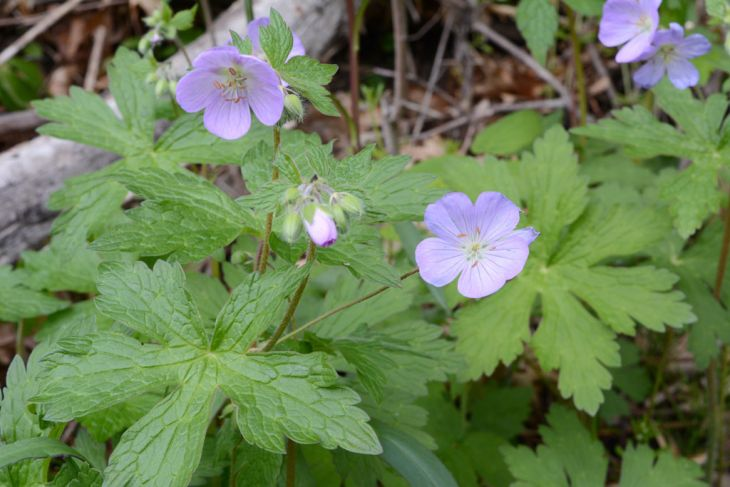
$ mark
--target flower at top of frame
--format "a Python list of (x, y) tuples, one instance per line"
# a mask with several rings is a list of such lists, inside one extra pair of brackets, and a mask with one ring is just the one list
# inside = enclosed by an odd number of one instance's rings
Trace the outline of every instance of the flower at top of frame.
[(470, 298), (480, 298), (494, 293), (522, 271), (529, 254), (529, 246), (540, 234), (531, 227), (515, 230), (520, 218), (520, 208), (499, 192), (482, 192), (474, 205), (466, 194), (451, 192), (426, 208), (424, 220), (428, 228), (435, 236), (421, 241), (416, 248), (416, 261), (421, 277), (428, 283), (438, 287), (444, 286), (459, 277), (458, 290), (464, 296)]
[(284, 106), (284, 94), (280, 86), (279, 76), (268, 64), (253, 56), (241, 55), (234, 46), (213, 47), (199, 55), (193, 63), (193, 69), (182, 78), (177, 85), (176, 96), (177, 101), (186, 112), (196, 112), (204, 110), (204, 126), (213, 134), (224, 139), (237, 139), (246, 134), (251, 126), (251, 110), (263, 124), (271, 126), (280, 120)]
[(616, 61), (620, 63), (627, 63), (635, 61), (649, 48), (659, 25), (659, 7), (662, 0), (609, 0), (604, 4), (602, 17), (600, 22), (598, 35), (600, 42), (608, 47), (614, 47), (623, 45), (616, 55)]
[(656, 85), (666, 73), (672, 84), (679, 89), (684, 89), (696, 85), (699, 80), (699, 72), (689, 60), (707, 53), (712, 47), (710, 42), (701, 34), (693, 34), (685, 37), (683, 28), (678, 23), (671, 23), (669, 29), (657, 31), (650, 48), (637, 60), (648, 61), (634, 73), (633, 78), (637, 85), (646, 88)]

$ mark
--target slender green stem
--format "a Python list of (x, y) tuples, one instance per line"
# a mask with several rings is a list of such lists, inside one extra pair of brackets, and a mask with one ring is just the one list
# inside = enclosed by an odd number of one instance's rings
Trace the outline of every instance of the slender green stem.
[(668, 362), (675, 331), (670, 327), (666, 332), (662, 354), (660, 361), (657, 367), (654, 384), (649, 399), (649, 403), (646, 411), (644, 415), (644, 420), (647, 424), (651, 420), (654, 410), (656, 401), (656, 397), (663, 383), (665, 370)]
[[(267, 213), (264, 238), (262, 243), (262, 247), (257, 266), (259, 273), (263, 274), (267, 271), (268, 260), (270, 253), (270, 239), (272, 231), (273, 221), (273, 212)], [(276, 160), (279, 153), (281, 139), (280, 128), (277, 124), (273, 129), (273, 138), (274, 150), (272, 164), (272, 181), (279, 179), (279, 170), (276, 164)]]
[(22, 360), (25, 359), (24, 334), (24, 321), (22, 319), (18, 321), (16, 329), (16, 336), (15, 347), (16, 355), (20, 356)]
[[(280, 338), (282, 342), (330, 317), (342, 311), (372, 298), (391, 288), (387, 286), (384, 286), (380, 288), (352, 301), (337, 307), (313, 319)], [(404, 280), (418, 272), (418, 269), (413, 269), (400, 276), (400, 281)]]
[(294, 487), (296, 484), (295, 480), (296, 472), (296, 444), (290, 439), (288, 439), (286, 449), (286, 460), (287, 464), (286, 469), (287, 473), (286, 482), (286, 487)]
[[(276, 345), (292, 318), (300, 301), (309, 278), (309, 273), (302, 280), (296, 290), (292, 298), (285, 314), (272, 336), (263, 348), (263, 352), (270, 351)], [(316, 251), (316, 248), (313, 242), (310, 240), (306, 256), (307, 263), (313, 262)]]
[(336, 108), (344, 120), (347, 126), (350, 140), (355, 140), (357, 136), (358, 130), (352, 117), (339, 100), (334, 94), (330, 94), (330, 98)]
[(355, 0), (347, 0), (346, 3), (348, 18), (349, 40), (349, 77), (350, 99), (350, 111), (354, 126), (354, 138), (351, 138), (350, 143), (354, 151), (360, 150), (359, 120), (360, 116), (359, 111), (359, 95), (360, 91), (359, 86), (359, 32), (356, 28), (357, 24), (355, 8)]
[(174, 43), (183, 54), (185, 58), (189, 68), (192, 68), (192, 62), (190, 57), (184, 45), (180, 39), (176, 36), (174, 39)]
[(245, 13), (247, 21), (247, 22), (251, 22), (255, 19), (254, 15), (253, 6), (253, 0), (243, 0)]
[(568, 15), (570, 33), (573, 55), (573, 61), (575, 69), (576, 83), (578, 95), (579, 107), (579, 125), (586, 125), (588, 108), (586, 87), (584, 67), (582, 59), (582, 46), (576, 29), (577, 18), (575, 12), (569, 6), (564, 5)]
[[(707, 376), (707, 396), (709, 421), (706, 472), (708, 482), (712, 485), (715, 478), (715, 469), (718, 464), (718, 455), (721, 450), (721, 444), (724, 440), (724, 404), (725, 400), (724, 385), (718, 376), (718, 367), (717, 360), (712, 360), (708, 367)], [(715, 283), (713, 294), (716, 300), (721, 301), (721, 292), (724, 279), (730, 246), (730, 206), (725, 211), (724, 230), (721, 249), (717, 266)], [(724, 362), (728, 347), (723, 344), (719, 354), (720, 360)], [(719, 466), (723, 465), (723, 459), (720, 459)], [(726, 367), (721, 363), (721, 368)]]

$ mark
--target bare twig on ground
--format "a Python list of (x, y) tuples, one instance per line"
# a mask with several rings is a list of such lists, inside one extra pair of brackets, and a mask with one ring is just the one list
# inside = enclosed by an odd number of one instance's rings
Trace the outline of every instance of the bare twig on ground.
[(0, 133), (13, 132), (33, 129), (39, 126), (44, 120), (37, 116), (34, 110), (29, 109), (27, 110), (13, 112), (9, 112), (0, 114)]
[(94, 90), (98, 78), (99, 72), (107, 30), (106, 26), (100, 24), (94, 31), (92, 48), (89, 62), (85, 77), (83, 86), (85, 90), (92, 91)]
[(395, 74), (394, 83), (394, 99), (391, 114), (390, 112), (391, 120), (397, 122), (401, 107), (401, 100), (405, 98), (406, 82), (406, 54), (407, 32), (407, 24), (405, 14), (405, 9), (404, 0), (391, 0), (393, 29), (395, 48), (395, 57), (394, 70)]
[(427, 88), (421, 103), (421, 110), (414, 127), (412, 136), (416, 137), (421, 133), (425, 120), (425, 109), (430, 106), (431, 100), (436, 82), (438, 81), (445, 52), (447, 43), (452, 31), (454, 20), (454, 14), (450, 10), (446, 12), (443, 30), (438, 44), (428, 81)]
[(607, 80), (607, 86), (606, 91), (613, 106), (617, 106), (618, 100), (617, 93), (613, 84), (609, 73), (595, 45), (593, 44), (588, 44), (587, 48), (593, 67), (601, 78)]
[(548, 70), (544, 67), (525, 51), (518, 47), (508, 39), (497, 32), (482, 22), (477, 21), (473, 23), (473, 28), (488, 39), (518, 59), (532, 70), (542, 79), (552, 87), (563, 99), (567, 100), (571, 99), (570, 93), (562, 83)]
[(67, 0), (64, 4), (50, 11), (36, 24), (17, 39), (0, 53), (0, 65), (5, 64), (31, 42), (39, 35), (44, 32), (81, 3), (84, 0)]
[[(4, 18), (0, 18), (0, 27), (7, 27), (24, 25), (29, 26), (35, 24), (44, 18), (46, 14), (42, 13), (43, 14), (29, 15), (25, 15), (14, 17)], [(99, 0), (101, 1), (91, 2), (79, 5), (73, 9), (73, 13), (78, 13), (101, 9), (115, 6), (128, 5), (130, 0)]]
[(208, 32), (212, 44), (215, 45), (217, 44), (216, 38), (215, 29), (213, 29), (213, 23), (209, 1), (210, 0), (200, 0), (200, 3), (207, 32)]

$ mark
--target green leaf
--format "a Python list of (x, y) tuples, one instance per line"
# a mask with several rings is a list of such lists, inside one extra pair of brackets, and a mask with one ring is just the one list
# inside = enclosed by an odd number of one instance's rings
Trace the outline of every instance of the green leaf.
[(289, 84), (291, 88), (298, 92), (311, 102), (318, 111), (325, 115), (337, 116), (340, 114), (330, 99), (330, 94), (324, 86), (328, 84), (338, 69), (336, 65), (326, 64), (321, 64), (315, 59), (305, 56), (295, 56), (286, 62), (279, 70), (280, 75)]
[(525, 39), (530, 50), (537, 61), (541, 64), (545, 64), (547, 52), (554, 44), (558, 26), (558, 16), (555, 7), (547, 0), (521, 0), (517, 8), (516, 18), (518, 28)]
[(24, 319), (49, 314), (67, 307), (69, 303), (28, 288), (20, 283), (28, 275), (17, 271), (13, 272), (9, 266), (0, 266), (0, 320), (14, 322)]
[(378, 431), (383, 447), (383, 459), (387, 462), (412, 485), (427, 487), (456, 487), (457, 483), (451, 474), (436, 456), (411, 437), (400, 431), (385, 427), (379, 427)]
[(490, 124), (479, 132), (475, 137), (470, 149), (473, 153), (480, 154), (508, 155), (514, 154), (529, 146), (544, 130), (542, 118), (538, 113), (530, 110), (525, 110), (512, 113)]
[(207, 256), (215, 250), (226, 245), (235, 239), (246, 226), (256, 225), (253, 215), (235, 202), (222, 191), (211, 183), (187, 171), (171, 173), (161, 169), (149, 168), (136, 170), (119, 170), (115, 177), (132, 191), (147, 199), (142, 205), (127, 212), (130, 221), (106, 233), (93, 243), (92, 248), (101, 251), (135, 252), (141, 255), (157, 256), (168, 255), (174, 260), (185, 262), (195, 261)]
[(250, 40), (248, 37), (244, 39), (238, 33), (233, 30), (229, 30), (229, 34), (231, 35), (231, 39), (234, 46), (238, 49), (239, 53), (246, 55), (252, 55), (252, 45)]
[(102, 487), (103, 479), (101, 472), (91, 467), (88, 463), (74, 460), (65, 462), (50, 484), (47, 484), (51, 487)]
[[(282, 352), (259, 357), (253, 355), (243, 358), (237, 353), (222, 353), (219, 360), (222, 388), (232, 399), (237, 407), (236, 420), (240, 430), (246, 440), (268, 451), (281, 453), (285, 452), (285, 435), (301, 444), (320, 443), (323, 447), (331, 449), (338, 446), (352, 452), (364, 454), (378, 454), (382, 451), (375, 434), (367, 423), (368, 415), (353, 406), (359, 401), (359, 396), (353, 391), (336, 385), (337, 373), (328, 365), (325, 354), (312, 353), (305, 355)], [(295, 422), (290, 418), (300, 418)]]
[(142, 261), (131, 264), (122, 263), (104, 264), (97, 284), (101, 295), (96, 300), (97, 309), (103, 314), (162, 344), (201, 346), (206, 346), (208, 341), (201, 317), (190, 295), (185, 290), (185, 275), (180, 267), (158, 260), (151, 271)]
[(280, 475), (283, 459), (282, 455), (272, 453), (261, 449), (243, 442), (237, 447), (235, 470), (237, 473), (237, 478), (236, 485), (242, 487), (276, 487)]
[(574, 414), (562, 406), (554, 405), (547, 416), (548, 425), (539, 427), (544, 443), (534, 452), (526, 446), (515, 447), (509, 446), (503, 447), (502, 451), (509, 469), (518, 481), (512, 485), (523, 487), (568, 487), (572, 485), (586, 487), (604, 487), (608, 463), (604, 455), (601, 443), (593, 439), (580, 423)]
[(0, 445), (0, 468), (7, 467), (23, 460), (62, 456), (75, 456), (79, 458), (83, 458), (79, 452), (58, 440), (44, 437), (36, 437), (17, 441), (12, 443)]
[(670, 451), (656, 452), (646, 445), (633, 446), (628, 444), (624, 453), (619, 487), (662, 487), (670, 485), (678, 487), (702, 487), (708, 485), (702, 480), (703, 476), (702, 468), (695, 462), (685, 458), (675, 458)]
[(170, 25), (179, 31), (184, 31), (189, 29), (193, 27), (194, 22), (197, 11), (198, 6), (196, 3), (192, 8), (183, 10), (176, 12), (174, 16), (170, 19)]
[(578, 13), (587, 16), (591, 17), (595, 17), (600, 15), (602, 11), (603, 3), (601, 0), (565, 0), (565, 3)]
[(269, 17), (269, 24), (260, 28), (259, 34), (261, 47), (265, 54), (268, 61), (273, 68), (278, 71), (283, 67), (293, 47), (293, 36), (288, 26), (281, 16), (276, 10), (272, 8)]
[(525, 429), (524, 425), (530, 415), (531, 403), (533, 392), (530, 387), (499, 387), (489, 382), (484, 389), (481, 398), (474, 402), (473, 407), (472, 423), (474, 427), (494, 433), (505, 439), (513, 439)]

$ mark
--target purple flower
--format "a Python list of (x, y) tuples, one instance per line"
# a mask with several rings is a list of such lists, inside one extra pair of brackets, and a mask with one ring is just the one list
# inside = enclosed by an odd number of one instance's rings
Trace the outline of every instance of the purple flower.
[[(265, 55), (261, 46), (259, 38), (259, 31), (261, 27), (268, 26), (270, 22), (269, 17), (260, 17), (248, 23), (246, 32), (251, 42), (253, 55), (254, 55), (260, 58), (265, 58)], [(287, 62), (291, 58), (297, 56), (301, 56), (305, 54), (305, 50), (300, 38), (292, 32), (293, 40), (293, 46), (287, 58)]]
[(707, 53), (712, 48), (710, 43), (702, 34), (694, 34), (685, 38), (683, 29), (678, 23), (671, 23), (669, 30), (661, 30), (657, 32), (649, 49), (638, 60), (648, 60), (645, 64), (635, 72), (633, 78), (637, 85), (646, 88), (656, 85), (666, 73), (673, 85), (679, 89), (684, 89), (696, 85), (699, 80), (699, 72), (689, 60)]
[(318, 207), (315, 209), (310, 222), (307, 218), (303, 218), (305, 228), (313, 242), (317, 245), (323, 247), (327, 247), (335, 243), (337, 239), (337, 229), (333, 218)]
[(416, 249), (416, 260), (421, 277), (430, 284), (441, 287), (456, 279), (459, 274), (458, 291), (467, 298), (480, 298), (496, 292), (508, 281), (521, 272), (529, 254), (529, 246), (539, 234), (531, 227), (515, 230), (520, 218), (520, 209), (500, 192), (484, 192), (479, 195), (475, 204), (464, 193), (450, 193), (427, 207), (424, 219), (429, 230), (435, 234), (436, 238), (428, 238), (419, 243)]
[(186, 112), (197, 112), (204, 109), (204, 125), (212, 133), (224, 139), (238, 139), (248, 132), (251, 124), (250, 109), (264, 125), (273, 125), (281, 119), (284, 103), (284, 95), (280, 87), (279, 77), (269, 65), (255, 57), (240, 54), (235, 47), (213, 47), (199, 55), (193, 63), (193, 70), (182, 77), (177, 86), (176, 97), (179, 104)]
[(620, 63), (626, 63), (635, 61), (649, 48), (659, 23), (659, 17), (658, 10), (662, 0), (608, 0), (604, 5), (602, 18), (600, 23), (598, 36), (601, 43), (609, 47), (623, 46), (618, 52), (615, 59)]

